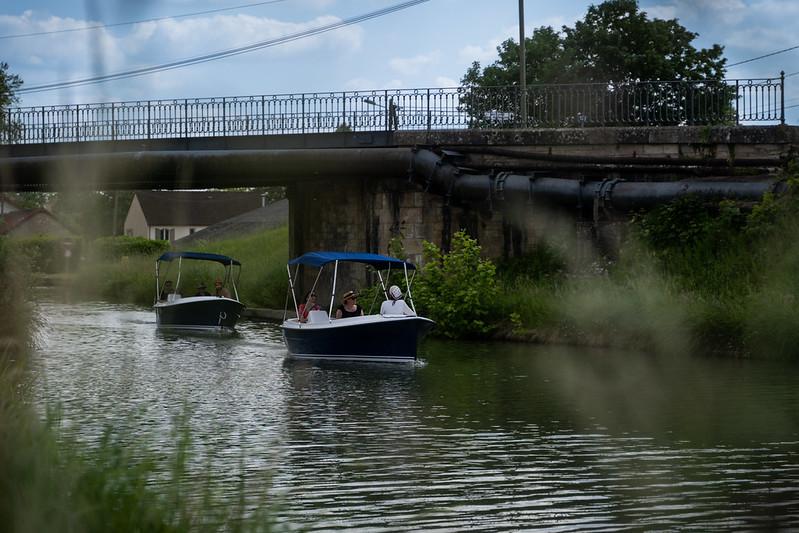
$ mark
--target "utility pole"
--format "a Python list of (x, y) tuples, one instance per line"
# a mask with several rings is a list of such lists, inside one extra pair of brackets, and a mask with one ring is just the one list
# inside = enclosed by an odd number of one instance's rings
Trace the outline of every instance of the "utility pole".
[(519, 52), (520, 70), (520, 106), (522, 127), (527, 127), (527, 121), (526, 74), (526, 51), (524, 25), (524, 0), (519, 0), (519, 44), (520, 48)]

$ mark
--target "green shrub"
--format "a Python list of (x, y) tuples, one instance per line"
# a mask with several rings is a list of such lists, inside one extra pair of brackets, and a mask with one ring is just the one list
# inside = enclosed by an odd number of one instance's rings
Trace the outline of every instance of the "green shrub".
[(95, 240), (92, 245), (93, 251), (98, 258), (111, 259), (118, 259), (122, 257), (139, 255), (148, 256), (156, 256), (170, 249), (170, 245), (168, 241), (156, 240), (152, 240), (141, 237), (121, 236), (115, 236), (113, 237), (103, 237)]
[(9, 245), (24, 259), (33, 272), (50, 274), (74, 268), (80, 256), (81, 248), (81, 240), (70, 239), (70, 249), (71, 255), (68, 260), (65, 255), (65, 247), (63, 238), (40, 236), (24, 238), (15, 238), (9, 241)]
[(496, 320), (491, 314), (495, 309), (495, 298), (497, 293), (496, 270), (493, 263), (480, 257), (481, 247), (462, 230), (453, 235), (451, 252), (444, 254), (434, 244), (424, 241), (423, 246), (424, 265), (418, 274), (414, 294), (414, 299), (420, 312), (437, 323), (436, 333), (452, 338), (477, 336), (491, 331)]

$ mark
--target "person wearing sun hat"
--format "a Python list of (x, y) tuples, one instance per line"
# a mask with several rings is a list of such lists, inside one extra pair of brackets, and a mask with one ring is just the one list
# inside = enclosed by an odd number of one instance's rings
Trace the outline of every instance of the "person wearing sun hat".
[(402, 291), (398, 286), (392, 285), (388, 290), (389, 299), (383, 302), (379, 313), (384, 316), (416, 316), (416, 314), (406, 303), (402, 298)]
[(337, 307), (336, 314), (336, 319), (359, 316), (363, 316), (363, 310), (357, 303), (357, 292), (350, 290), (345, 292), (342, 298), (342, 304)]

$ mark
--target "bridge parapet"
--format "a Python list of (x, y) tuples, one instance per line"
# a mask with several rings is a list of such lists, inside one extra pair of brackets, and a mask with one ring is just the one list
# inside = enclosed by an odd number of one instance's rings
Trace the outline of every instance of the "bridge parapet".
[[(340, 131), (420, 131), (486, 129), (518, 129), (562, 127), (702, 125), (721, 124), (732, 125), (748, 122), (784, 122), (784, 75), (770, 79), (650, 81), (530, 85), (523, 99), (517, 86), (434, 88), (333, 92), (119, 102), (15, 108), (6, 113), (0, 144), (17, 144), (162, 139), (324, 133)], [(526, 114), (519, 108), (522, 101), (526, 102)]]

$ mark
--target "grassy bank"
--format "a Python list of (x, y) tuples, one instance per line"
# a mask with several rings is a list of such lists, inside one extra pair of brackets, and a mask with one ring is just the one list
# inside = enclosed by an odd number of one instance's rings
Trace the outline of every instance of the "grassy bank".
[[(243, 266), (238, 288), (240, 297), (245, 304), (252, 307), (268, 307), (283, 308), (286, 288), (285, 267), (288, 257), (288, 228), (285, 226), (244, 237), (209, 243), (200, 243), (192, 247), (192, 251), (217, 253), (230, 256), (240, 261)], [(154, 273), (156, 255), (133, 255), (109, 259), (90, 255), (67, 288), (76, 299), (100, 299), (112, 302), (126, 302), (151, 305), (156, 292)], [(210, 287), (214, 278), (220, 276), (222, 270), (218, 265), (186, 260), (181, 277), (181, 292), (193, 295), (200, 280)], [(177, 269), (175, 264), (168, 273), (174, 281)]]
[(189, 473), (188, 462), (203, 462), (192, 449), (190, 434), (180, 430), (182, 424), (176, 420), (171, 442), (165, 447), (172, 452), (164, 452), (163, 437), (133, 442), (110, 427), (97, 445), (85, 446), (60, 423), (57, 406), (49, 406), (47, 416), (40, 418), (33, 406), (32, 392), (35, 382), (28, 369), (37, 320), (33, 308), (27, 300), (31, 271), (25, 257), (14, 255), (6, 240), (0, 238), (0, 273), (5, 283), (0, 295), (0, 495), (0, 521), (3, 531), (19, 533), (59, 532), (158, 531), (167, 532), (266, 531), (272, 528), (267, 501), (256, 507), (245, 507), (244, 483), (231, 489), (238, 504), (230, 504), (231, 488), (213, 490), (206, 476)]

